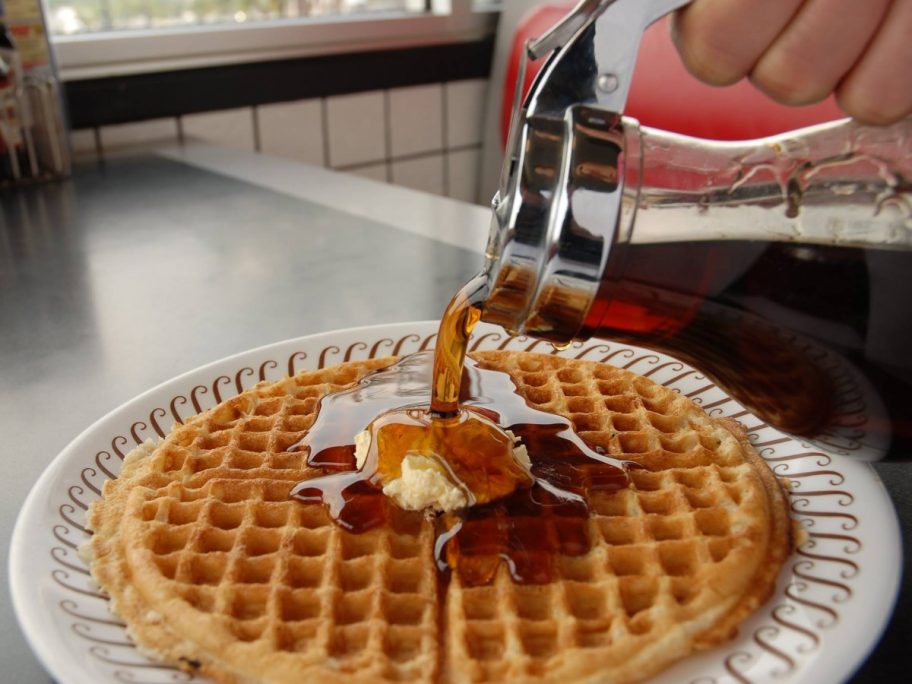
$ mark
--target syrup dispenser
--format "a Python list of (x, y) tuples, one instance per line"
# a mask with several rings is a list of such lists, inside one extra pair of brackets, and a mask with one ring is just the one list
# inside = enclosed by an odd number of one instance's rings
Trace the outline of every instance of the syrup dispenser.
[(493, 201), (493, 222), (487, 250), (487, 293), (481, 318), (514, 331), (562, 344), (596, 335), (663, 350), (700, 368), (767, 423), (836, 450), (876, 458), (887, 454), (912, 456), (912, 130), (912, 119), (887, 127), (867, 127), (848, 119), (748, 142), (716, 142), (650, 129), (623, 114), (642, 31), (661, 16), (687, 3), (682, 0), (584, 0), (545, 35), (527, 45), (527, 59), (547, 59), (523, 101), (521, 68), (500, 186)]

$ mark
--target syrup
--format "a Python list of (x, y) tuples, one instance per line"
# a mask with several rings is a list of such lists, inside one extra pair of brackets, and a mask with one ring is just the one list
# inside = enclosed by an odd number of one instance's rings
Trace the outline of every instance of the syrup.
[(482, 314), (481, 306), (488, 294), (487, 273), (482, 271), (472, 279), (454, 296), (444, 312), (438, 331), (434, 362), (432, 391), (430, 410), (433, 414), (440, 416), (452, 415), (458, 412), (458, 402), (462, 381), (463, 366), (470, 334)]
[[(381, 480), (389, 476), (417, 441), (429, 439), (425, 426), (447, 435), (432, 435), (436, 451), (444, 450), (453, 473), (472, 493), (478, 505), (440, 516), (436, 522), (435, 560), (440, 571), (453, 570), (465, 586), (490, 583), (502, 563), (517, 583), (544, 583), (556, 578), (556, 555), (582, 555), (590, 549), (589, 510), (601, 498), (629, 485), (624, 464), (588, 447), (565, 418), (536, 409), (526, 404), (507, 373), (482, 368), (464, 355), (465, 333), (461, 352), (458, 344), (447, 348), (451, 358), (465, 359), (458, 385), (438, 382), (439, 359), (426, 352), (406, 357), (389, 368), (370, 374), (349, 390), (323, 397), (313, 426), (297, 447), (306, 450), (308, 465), (323, 468), (327, 474), (297, 484), (291, 495), (304, 503), (323, 503), (336, 523), (355, 534), (410, 516), (419, 521), (423, 512), (403, 512), (381, 491)], [(443, 417), (429, 412), (433, 390), (458, 387), (457, 414)], [(355, 435), (379, 420), (370, 457), (361, 470), (355, 470)], [(526, 447), (531, 461), (531, 477), (516, 465), (509, 443), (492, 439), (492, 435), (505, 435), (505, 429), (514, 433)], [(443, 322), (470, 320), (470, 316), (449, 310)], [(377, 435), (385, 436), (386, 444), (377, 444)], [(447, 339), (460, 339), (460, 331)]]
[[(786, 432), (813, 437), (842, 431), (875, 444), (893, 442), (889, 457), (909, 459), (912, 448), (912, 297), (907, 283), (912, 251), (815, 244), (793, 244), (758, 240), (616, 245), (605, 269), (601, 289), (579, 336), (599, 335), (661, 350), (700, 368), (760, 418)], [(856, 368), (887, 408), (885, 416), (847, 374)], [(866, 414), (862, 428), (852, 412)]]

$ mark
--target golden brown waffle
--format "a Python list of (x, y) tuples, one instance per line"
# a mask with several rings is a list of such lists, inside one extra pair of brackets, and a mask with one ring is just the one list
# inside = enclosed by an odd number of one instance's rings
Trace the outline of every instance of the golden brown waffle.
[(584, 556), (558, 557), (559, 580), (546, 585), (515, 585), (503, 566), (489, 586), (462, 587), (457, 578), (440, 583), (433, 560), (434, 526), (420, 515), (392, 512), (390, 525), (361, 534), (347, 533), (332, 522), (321, 505), (305, 505), (287, 498), (294, 483), (321, 473), (303, 464), (301, 452), (287, 451), (311, 425), (319, 397), (353, 382), (392, 359), (350, 363), (256, 387), (177, 427), (160, 446), (133, 454), (90, 512), (92, 570), (139, 645), (159, 658), (224, 682), (302, 682), (324, 677), (343, 682), (582, 681), (628, 682), (645, 678), (692, 651), (727, 639), (736, 625), (770, 594), (788, 547), (789, 523), (780, 486), (733, 422), (711, 420), (686, 398), (629, 372), (594, 363), (526, 353), (482, 352), (473, 355), (483, 367), (508, 371), (529, 403), (569, 417), (588, 444), (644, 467), (631, 470), (631, 488), (590, 499), (592, 550)]

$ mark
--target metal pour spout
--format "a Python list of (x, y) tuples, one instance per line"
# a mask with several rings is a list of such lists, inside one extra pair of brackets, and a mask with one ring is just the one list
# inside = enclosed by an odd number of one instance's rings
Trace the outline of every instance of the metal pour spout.
[[(587, 309), (595, 297), (601, 271), (614, 236), (613, 217), (620, 215), (623, 184), (623, 135), (621, 120), (642, 34), (656, 19), (685, 4), (687, 0), (582, 0), (562, 21), (528, 47), (528, 58), (549, 57), (522, 105), (517, 91), (500, 186), (494, 200), (494, 214), (487, 252), (492, 295), (486, 305), (486, 318), (516, 332), (525, 331), (555, 341), (567, 341), (577, 332), (582, 321), (564, 320), (567, 308), (562, 301), (555, 312), (548, 302), (570, 296), (574, 308)], [(523, 87), (523, 66), (516, 87)]]

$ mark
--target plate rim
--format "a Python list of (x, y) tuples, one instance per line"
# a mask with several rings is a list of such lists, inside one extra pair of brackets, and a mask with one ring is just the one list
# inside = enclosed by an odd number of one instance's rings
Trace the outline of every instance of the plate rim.
[[(53, 648), (54, 639), (42, 638), (42, 611), (25, 604), (30, 584), (27, 563), (27, 536), (29, 524), (41, 517), (40, 507), (47, 501), (42, 495), (60, 471), (65, 468), (72, 452), (77, 452), (85, 441), (92, 437), (100, 424), (116, 418), (119, 413), (128, 413), (137, 405), (166, 387), (237, 359), (275, 348), (290, 346), (298, 342), (317, 344), (324, 339), (334, 339), (342, 335), (383, 333), (390, 334), (402, 328), (411, 332), (428, 329), (436, 330), (438, 320), (422, 320), (348, 327), (285, 339), (233, 353), (178, 374), (157, 384), (106, 412), (67, 443), (48, 464), (30, 489), (18, 513), (11, 537), (8, 565), (9, 583), (13, 609), (18, 624), (28, 644), (41, 664), (57, 681), (67, 684), (97, 684), (85, 667), (75, 671), (66, 665), (72, 660)], [(887, 505), (883, 507), (879, 530), (880, 536), (890, 540), (886, 547), (894, 558), (880, 571), (889, 574), (881, 579), (887, 591), (878, 591), (877, 629), (869, 630), (854, 642), (856, 649), (843, 649), (838, 659), (844, 667), (845, 674), (841, 681), (848, 681), (866, 661), (886, 631), (894, 612), (902, 578), (902, 544), (900, 523), (892, 500), (883, 482), (871, 464), (832, 453), (834, 457), (848, 465), (877, 489)], [(797, 438), (788, 436), (792, 441), (802, 444)], [(636, 346), (615, 342), (627, 347)]]
[(400, 327), (438, 325), (437, 321), (423, 320), (348, 327), (299, 336), (261, 345), (231, 354), (177, 374), (136, 395), (105, 413), (80, 432), (63, 447), (46, 466), (30, 489), (17, 515), (10, 541), (7, 567), (12, 605), (16, 621), (27, 643), (41, 664), (55, 680), (64, 684), (98, 684), (90, 678), (83, 679), (83, 672), (76, 673), (80, 679), (73, 679), (73, 671), (63, 671), (57, 655), (50, 646), (50, 640), (36, 637), (41, 631), (37, 612), (33, 611), (24, 603), (29, 585), (25, 561), (27, 525), (30, 519), (38, 515), (38, 510), (43, 502), (41, 493), (65, 465), (70, 453), (77, 451), (83, 441), (87, 441), (97, 427), (122, 412), (127, 413), (134, 406), (158, 392), (164, 387), (238, 358), (276, 347), (287, 345), (303, 340), (310, 342), (324, 337)]

